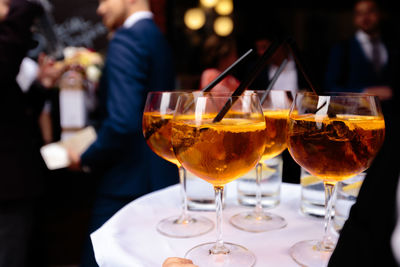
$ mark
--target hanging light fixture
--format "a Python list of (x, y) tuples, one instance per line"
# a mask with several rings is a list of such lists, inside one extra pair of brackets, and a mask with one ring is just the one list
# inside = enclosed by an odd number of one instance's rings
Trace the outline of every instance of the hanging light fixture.
[(233, 9), (233, 4), (232, 0), (221, 0), (216, 4), (215, 9), (216, 13), (218, 13), (220, 15), (230, 15), (232, 13)]
[(206, 18), (205, 17), (204, 11), (200, 8), (193, 8), (189, 9), (185, 12), (184, 19), (185, 24), (189, 29), (193, 30), (197, 30), (201, 28), (205, 23)]
[(211, 8), (217, 5), (218, 1), (219, 0), (200, 0), (201, 5), (208, 8)]
[(221, 16), (217, 18), (216, 18), (214, 22), (214, 30), (217, 35), (222, 36), (227, 36), (232, 33), (234, 27), (233, 22), (231, 18), (227, 16)]

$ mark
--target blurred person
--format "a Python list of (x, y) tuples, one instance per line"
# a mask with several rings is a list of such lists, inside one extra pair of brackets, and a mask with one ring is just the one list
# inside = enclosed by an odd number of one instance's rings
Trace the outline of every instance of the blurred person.
[[(325, 82), (326, 91), (351, 92), (362, 92), (376, 95), (380, 98), (385, 119), (387, 132), (391, 132), (395, 126), (391, 124), (396, 114), (394, 105), (397, 101), (398, 95), (398, 85), (396, 88), (396, 81), (398, 78), (398, 69), (400, 58), (398, 37), (396, 33), (385, 31), (389, 29), (382, 26), (382, 13), (377, 1), (373, 0), (357, 0), (354, 5), (353, 10), (353, 23), (356, 29), (354, 35), (350, 38), (340, 42), (332, 47), (328, 61)], [(384, 141), (390, 141), (389, 137)]]
[(400, 78), (397, 73), (400, 68), (399, 51), (399, 45), (394, 32), (387, 34), (381, 24), (381, 12), (376, 1), (372, 0), (357, 0), (354, 5), (354, 24), (357, 30), (352, 38), (335, 45), (332, 49), (326, 75), (327, 89), (331, 91), (360, 92), (375, 94), (380, 98), (386, 126), (385, 139), (383, 146), (368, 170), (355, 204), (351, 208), (349, 216), (341, 231), (337, 245), (332, 255), (328, 266), (332, 267), (341, 266), (400, 266), (394, 257), (396, 246), (392, 246), (391, 241), (395, 233), (396, 217), (400, 212), (396, 207), (396, 193), (399, 180), (400, 169), (397, 156), (399, 148), (398, 129), (399, 119), (394, 105), (398, 100), (398, 90), (400, 86)]
[[(267, 65), (254, 80), (249, 86), (250, 89), (258, 90), (267, 88), (276, 71), (286, 58), (287, 63), (271, 90), (290, 90), (294, 96), (298, 90), (303, 88), (307, 85), (302, 75), (299, 75), (295, 60), (288, 45), (284, 43), (275, 51), (269, 60)], [(254, 34), (252, 43), (253, 47), (256, 52), (256, 56), (250, 59), (246, 65), (243, 72), (243, 76), (247, 75), (272, 43), (278, 36), (272, 33), (263, 31)]]
[[(286, 66), (281, 73), (272, 88), (272, 90), (291, 90), (293, 97), (302, 85), (304, 87), (303, 81), (298, 75), (296, 64), (288, 46), (284, 44), (279, 47), (271, 57), (269, 63), (265, 69), (255, 79), (249, 88), (256, 90), (267, 88), (276, 71), (285, 59), (287, 60)], [(259, 59), (264, 53), (272, 43), (272, 37), (268, 37), (268, 35), (260, 35), (255, 38), (254, 43), (254, 47), (256, 51), (257, 57), (255, 58)], [(252, 66), (256, 63), (253, 61), (248, 65)]]
[(393, 50), (390, 46), (391, 36), (383, 36), (381, 29), (381, 12), (377, 3), (375, 0), (357, 0), (354, 5), (353, 12), (353, 22), (356, 29), (354, 36), (337, 44), (332, 47), (327, 67), (326, 78), (326, 89), (329, 91), (360, 92), (364, 92), (378, 95), (381, 100), (390, 100), (393, 95), (393, 89), (391, 86), (391, 75), (390, 70)]
[(97, 138), (82, 155), (78, 155), (73, 151), (69, 151), (72, 163), (70, 168), (95, 171), (100, 179), (92, 214), (86, 242), (81, 261), (81, 267), (97, 266), (89, 234), (93, 232), (100, 227), (121, 208), (133, 200), (147, 193), (178, 182), (178, 175), (176, 167), (172, 164), (162, 159), (150, 150), (146, 143), (142, 133), (142, 116), (147, 93), (151, 91), (173, 91), (175, 80), (173, 69), (172, 56), (167, 42), (155, 23), (147, 0), (100, 0), (97, 12), (102, 18), (104, 24), (110, 32), (110, 41), (104, 68), (99, 87), (100, 99), (99, 104), (103, 114), (100, 127), (97, 131)]
[[(350, 38), (342, 41), (332, 47), (328, 62), (325, 80), (325, 87), (327, 91), (342, 92), (361, 92), (373, 94), (379, 97), (385, 121), (386, 128), (385, 143), (394, 143), (397, 136), (397, 127), (395, 123), (397, 111), (395, 109), (395, 104), (398, 100), (399, 80), (398, 70), (400, 66), (400, 45), (395, 32), (387, 32), (382, 23), (382, 12), (376, 0), (358, 0), (354, 2), (353, 11), (353, 23), (356, 29), (354, 35)], [(395, 153), (391, 156), (395, 157)]]
[(31, 102), (35, 103), (35, 105), (32, 109), (38, 119), (38, 132), (41, 137), (41, 145), (47, 144), (56, 141), (53, 132), (52, 119), (50, 114), (51, 106), (51, 102), (50, 100), (57, 91), (48, 89), (54, 89), (57, 85), (62, 73), (65, 71), (65, 66), (59, 64), (57, 65), (54, 59), (42, 52), (38, 57), (37, 61), (29, 57), (23, 59), (16, 79), (19, 86), (24, 93), (28, 98), (37, 99)]
[[(215, 35), (210, 35), (212, 36), (208, 37), (204, 44), (203, 50), (203, 54), (204, 64), (205, 68), (201, 75), (200, 82), (200, 89), (202, 89), (210, 83), (217, 77), (227, 68), (232, 64), (238, 59), (237, 52), (236, 43), (232, 38), (224, 37), (219, 37)], [(233, 75), (227, 75), (224, 79), (217, 84), (212, 90), (214, 92), (233, 92), (239, 85), (239, 80)]]
[(43, 178), (44, 164), (39, 152), (40, 142), (37, 133), (37, 122), (36, 109), (43, 101), (40, 93), (35, 90), (25, 95), (18, 84), (16, 79), (22, 60), (34, 45), (31, 35), (31, 27), (34, 21), (43, 11), (42, 6), (35, 1), (19, 0), (0, 0), (0, 85), (2, 96), (0, 100), (0, 165), (2, 173), (0, 181), (0, 237), (3, 241), (0, 245), (0, 266), (9, 267), (18, 266), (22, 267), (31, 266), (40, 266), (43, 259), (39, 259), (42, 252), (36, 250), (40, 245), (37, 238), (40, 221), (39, 213), (40, 203), (44, 191)]

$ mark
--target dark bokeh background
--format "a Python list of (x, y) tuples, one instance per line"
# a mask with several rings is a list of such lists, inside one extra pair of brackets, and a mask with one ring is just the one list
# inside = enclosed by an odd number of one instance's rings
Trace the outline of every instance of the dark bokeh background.
[[(276, 34), (282, 37), (290, 35), (295, 39), (312, 74), (318, 83), (322, 84), (329, 49), (333, 43), (350, 36), (354, 30), (352, 22), (352, 11), (353, 1), (345, 0), (338, 1), (288, 0), (268, 1), (270, 0), (256, 1), (234, 0), (234, 12), (232, 16), (235, 26), (232, 36), (237, 40), (239, 55), (251, 48), (253, 36), (260, 33)], [(73, 173), (66, 170), (61, 170), (48, 173), (48, 194), (44, 204), (47, 210), (44, 226), (47, 230), (45, 237), (47, 246), (46, 252), (49, 263), (53, 265), (78, 264), (83, 238), (85, 233), (95, 189), (96, 179), (95, 175)], [(198, 89), (199, 78), (202, 70), (201, 60), (202, 56), (202, 45), (207, 36), (212, 34), (212, 20), (215, 15), (210, 11), (207, 16), (208, 21), (204, 27), (197, 31), (192, 31), (186, 28), (183, 22), (183, 17), (186, 9), (199, 6), (199, 0), (150, 0), (155, 17), (156, 22), (164, 32), (173, 49), (175, 61), (175, 69), (177, 73), (177, 87), (187, 89)], [(50, 0), (54, 7), (53, 12), (56, 33), (65, 46), (85, 46), (105, 54), (107, 47), (107, 32), (96, 13), (98, 0)], [(384, 12), (384, 19), (385, 29), (396, 38), (400, 38), (400, 24), (398, 20), (400, 14), (400, 10), (395, 7), (396, 1), (382, 0), (381, 5)]]
[[(354, 1), (320, 1), (306, 0), (300, 1), (290, 0), (268, 1), (250, 1), (234, 0), (234, 12), (233, 16), (235, 27), (233, 35), (237, 41), (240, 55), (251, 48), (253, 35), (263, 32), (277, 34), (281, 37), (292, 36), (298, 44), (306, 61), (317, 81), (322, 83), (328, 51), (333, 43), (350, 36), (354, 31), (352, 20), (352, 9)], [(201, 71), (201, 46), (205, 38), (212, 33), (212, 29), (205, 27), (197, 31), (188, 30), (183, 24), (183, 15), (186, 9), (197, 6), (199, 1), (191, 0), (169, 0), (170, 6), (168, 11), (169, 19), (168, 36), (174, 48), (178, 72), (181, 78), (186, 78), (190, 86), (190, 76), (195, 80)], [(400, 36), (400, 24), (398, 19), (400, 12), (394, 5), (396, 1), (383, 0), (380, 4), (384, 13), (384, 20), (385, 28), (395, 36)]]
[[(251, 47), (252, 37), (261, 32), (274, 33), (283, 37), (289, 35), (293, 36), (300, 48), (305, 59), (317, 81), (321, 81), (324, 73), (328, 50), (334, 42), (350, 36), (354, 30), (352, 22), (352, 7), (355, 2), (350, 0), (328, 1), (302, 0), (255, 1), (234, 0), (234, 12), (232, 16), (235, 26), (232, 36), (237, 40), (239, 53), (243, 53)], [(196, 32), (186, 28), (183, 22), (183, 17), (186, 9), (199, 6), (199, 0), (150, 0), (156, 21), (170, 42), (174, 52), (179, 87), (189, 89), (198, 86), (198, 79), (202, 70), (201, 59), (201, 48), (206, 37), (212, 34), (212, 21), (216, 15), (210, 9), (207, 13), (207, 21), (205, 26)], [(106, 31), (96, 13), (98, 0), (52, 0), (54, 7), (53, 13), (56, 24), (56, 30), (63, 42), (67, 45), (90, 47), (105, 54), (107, 45)], [(385, 28), (395, 36), (400, 36), (400, 24), (397, 19), (400, 14), (400, 10), (394, 6), (397, 1), (381, 0), (380, 5), (384, 13), (384, 20)]]

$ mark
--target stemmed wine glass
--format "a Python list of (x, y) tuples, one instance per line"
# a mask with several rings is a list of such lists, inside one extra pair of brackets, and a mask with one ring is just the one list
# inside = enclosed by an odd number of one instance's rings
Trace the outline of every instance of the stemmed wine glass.
[(362, 172), (368, 168), (384, 141), (385, 129), (385, 123), (377, 97), (372, 95), (359, 93), (334, 93), (319, 95), (309, 92), (297, 93), (289, 115), (288, 125), (287, 140), (289, 151), (296, 162), (313, 175), (323, 180), (325, 191), (325, 216), (324, 235), (322, 240), (309, 240), (296, 243), (290, 250), (290, 254), (295, 261), (304, 266), (325, 266), (328, 262), (336, 243), (335, 237), (331, 234), (331, 214), (334, 203), (337, 182), (349, 178)]
[[(251, 93), (235, 97), (225, 94), (201, 93), (193, 96), (181, 95), (178, 102), (174, 116), (172, 128), (172, 145), (177, 158), (186, 169), (213, 185), (215, 191), (216, 211), (217, 241), (198, 245), (187, 252), (185, 257), (191, 259), (198, 266), (253, 266), (255, 262), (254, 254), (242, 246), (223, 242), (221, 229), (222, 221), (222, 196), (225, 185), (251, 170), (258, 162), (264, 150), (265, 142), (265, 121), (257, 94)], [(230, 108), (223, 118), (217, 116), (225, 104), (230, 102)]]
[(269, 91), (267, 95), (265, 90), (255, 91), (260, 99), (265, 118), (267, 131), (266, 130), (265, 149), (262, 157), (256, 166), (256, 206), (251, 212), (244, 212), (234, 215), (230, 220), (231, 224), (242, 230), (253, 232), (262, 232), (282, 228), (288, 224), (283, 217), (264, 211), (262, 205), (262, 196), (261, 183), (263, 166), (265, 161), (279, 155), (287, 148), (286, 141), (286, 127), (290, 109), (293, 99), (291, 92), (284, 90), (275, 90)]
[(174, 164), (178, 167), (182, 198), (182, 214), (178, 216), (174, 216), (164, 219), (158, 223), (157, 230), (164, 235), (172, 237), (184, 238), (197, 236), (209, 232), (214, 226), (212, 221), (202, 216), (188, 214), (186, 187), (186, 171), (176, 158), (172, 148), (171, 139), (171, 122), (177, 101), (179, 96), (185, 93), (180, 91), (165, 92), (157, 91), (148, 93), (143, 115), (143, 131), (144, 137), (148, 145), (157, 155)]

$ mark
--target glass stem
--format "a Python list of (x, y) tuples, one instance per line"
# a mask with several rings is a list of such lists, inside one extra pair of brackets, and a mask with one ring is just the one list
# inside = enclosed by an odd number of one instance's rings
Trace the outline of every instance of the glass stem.
[(215, 245), (210, 249), (210, 253), (213, 254), (225, 254), (229, 253), (229, 250), (224, 246), (224, 242), (222, 238), (222, 202), (224, 187), (222, 186), (214, 186), (215, 194), (216, 215), (216, 223), (217, 239)]
[(336, 244), (335, 243), (335, 239), (331, 232), (332, 213), (334, 206), (336, 197), (336, 193), (337, 183), (335, 182), (325, 182), (324, 180), (325, 198), (325, 217), (324, 230), (324, 234), (320, 247), (321, 250), (329, 251), (333, 250)]
[(178, 166), (179, 176), (181, 192), (182, 202), (182, 213), (179, 219), (179, 223), (189, 223), (190, 219), (190, 217), (188, 214), (188, 204), (186, 186), (186, 170), (182, 166)]
[(258, 162), (256, 166), (256, 199), (255, 212), (257, 216), (261, 215), (263, 213), (262, 200), (262, 190), (261, 186), (262, 172), (262, 163)]

